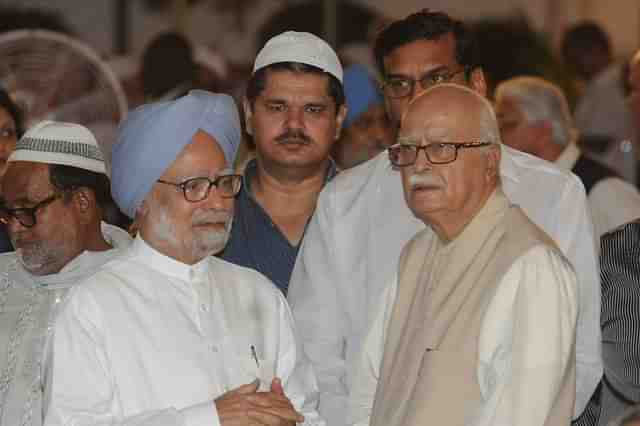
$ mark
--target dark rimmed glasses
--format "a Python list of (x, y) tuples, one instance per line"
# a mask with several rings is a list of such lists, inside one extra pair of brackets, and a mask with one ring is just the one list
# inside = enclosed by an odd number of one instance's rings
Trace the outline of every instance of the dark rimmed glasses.
[(33, 207), (29, 207), (15, 208), (11, 209), (4, 206), (0, 206), (0, 223), (7, 225), (10, 223), (11, 219), (15, 219), (23, 226), (27, 228), (31, 228), (35, 226), (37, 222), (36, 218), (37, 216), (37, 212), (61, 197), (61, 193), (55, 193), (34, 205)]
[(188, 179), (180, 183), (169, 182), (162, 180), (158, 180), (159, 183), (170, 185), (178, 188), (182, 191), (186, 201), (195, 203), (206, 199), (209, 195), (211, 189), (214, 185), (218, 194), (223, 198), (234, 198), (238, 193), (242, 185), (242, 175), (229, 174), (219, 176), (212, 180), (207, 177), (199, 177)]
[(472, 142), (438, 142), (422, 145), (403, 143), (398, 143), (388, 148), (388, 152), (389, 158), (392, 164), (397, 167), (405, 167), (415, 164), (420, 150), (424, 151), (428, 161), (432, 164), (445, 164), (453, 162), (457, 159), (459, 149), (476, 148), (492, 145), (492, 142), (474, 141)]
[(449, 82), (457, 75), (466, 71), (466, 69), (465, 68), (455, 71), (437, 71), (425, 74), (420, 79), (416, 79), (399, 77), (390, 77), (385, 80), (382, 85), (382, 88), (385, 95), (391, 98), (401, 98), (409, 96), (414, 93), (416, 84), (419, 83), (422, 89), (425, 90), (435, 85)]

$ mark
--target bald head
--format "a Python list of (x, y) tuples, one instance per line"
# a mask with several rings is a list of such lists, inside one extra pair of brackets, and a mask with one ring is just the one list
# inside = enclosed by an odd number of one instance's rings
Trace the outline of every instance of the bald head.
[[(426, 139), (442, 140), (442, 133), (465, 133), (478, 133), (472, 140), (480, 140), (495, 143), (501, 143), (500, 135), (496, 117), (490, 102), (475, 91), (464, 86), (453, 84), (440, 84), (429, 89), (416, 98), (411, 102), (402, 118), (400, 135), (408, 128), (417, 129), (421, 127), (430, 134), (425, 133)], [(454, 140), (471, 140), (458, 138)]]
[(479, 94), (468, 88), (452, 84), (442, 84), (429, 89), (412, 101), (402, 119), (398, 143), (389, 151), (394, 164), (400, 165), (406, 202), (415, 216), (429, 224), (442, 239), (454, 239), (483, 206), (498, 184), (500, 153), (497, 145), (500, 141), (498, 128), (491, 104)]

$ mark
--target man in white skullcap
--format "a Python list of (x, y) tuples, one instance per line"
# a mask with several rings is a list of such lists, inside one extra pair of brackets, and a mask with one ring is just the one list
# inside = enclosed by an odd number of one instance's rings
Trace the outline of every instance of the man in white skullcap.
[(233, 226), (229, 242), (222, 255), (225, 260), (257, 270), (272, 280), (286, 296), (290, 277), (307, 224), (315, 208), (318, 195), (327, 181), (336, 174), (336, 166), (330, 158), (331, 147), (338, 138), (345, 115), (342, 67), (336, 54), (325, 41), (310, 33), (287, 31), (270, 39), (256, 57), (253, 74), (248, 84), (244, 105), (248, 133), (252, 136), (257, 157), (247, 164), (243, 179), (243, 186), (237, 200)]
[(128, 234), (124, 231), (101, 222), (101, 204), (110, 199), (109, 186), (102, 154), (92, 133), (83, 126), (70, 123), (44, 121), (31, 128), (20, 140), (8, 160), (8, 167), (2, 182), (2, 198), (0, 206), (0, 219), (6, 226), (15, 251), (0, 256), (0, 378), (0, 425), (41, 425), (48, 391), (45, 385), (50, 367), (50, 339), (53, 322), (69, 288), (92, 274), (104, 263), (130, 242)]
[(46, 418), (46, 425), (88, 424), (173, 426), (236, 425), (323, 425), (316, 411), (318, 387), (311, 367), (297, 344), (290, 312), (283, 296), (263, 275), (212, 256), (225, 246), (232, 220), (234, 199), (242, 180), (231, 169), (241, 135), (237, 109), (230, 96), (192, 90), (188, 95), (170, 102), (145, 105), (132, 112), (122, 125), (112, 159), (112, 193), (118, 206), (139, 225), (139, 233), (131, 246), (73, 292), (61, 314), (55, 331), (51, 402)]

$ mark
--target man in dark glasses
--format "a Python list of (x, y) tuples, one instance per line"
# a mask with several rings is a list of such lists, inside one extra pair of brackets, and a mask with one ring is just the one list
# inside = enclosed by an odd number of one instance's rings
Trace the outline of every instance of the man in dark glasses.
[(109, 183), (102, 154), (94, 137), (88, 129), (77, 124), (46, 121), (33, 126), (20, 140), (8, 161), (8, 167), (2, 182), (2, 199), (0, 205), (0, 221), (6, 225), (15, 251), (0, 256), (0, 273), (2, 277), (0, 288), (0, 378), (0, 425), (26, 424), (39, 426), (42, 422), (42, 406), (45, 377), (50, 366), (49, 345), (53, 322), (69, 288), (90, 275), (119, 251), (113, 249), (128, 245), (130, 239), (124, 231), (101, 222), (102, 213), (100, 206), (109, 199)]

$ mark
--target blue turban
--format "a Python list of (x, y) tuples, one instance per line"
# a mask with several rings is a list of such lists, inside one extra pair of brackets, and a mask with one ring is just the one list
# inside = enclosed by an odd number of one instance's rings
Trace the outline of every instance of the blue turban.
[(377, 104), (382, 103), (383, 99), (376, 83), (364, 65), (354, 64), (345, 69), (344, 76), (344, 89), (347, 107), (348, 108), (347, 115), (345, 119), (345, 127), (349, 127), (361, 114), (368, 110), (370, 106)]
[(192, 90), (186, 95), (174, 101), (143, 105), (130, 113), (125, 121), (120, 125), (118, 139), (113, 148), (112, 157), (111, 190), (114, 200), (121, 210), (133, 219), (137, 209), (150, 191), (155, 183), (190, 142), (197, 131), (202, 130), (215, 139), (224, 153), (228, 165), (232, 167), (241, 137), (241, 129), (236, 104), (230, 96), (222, 94), (215, 94), (201, 90)]

